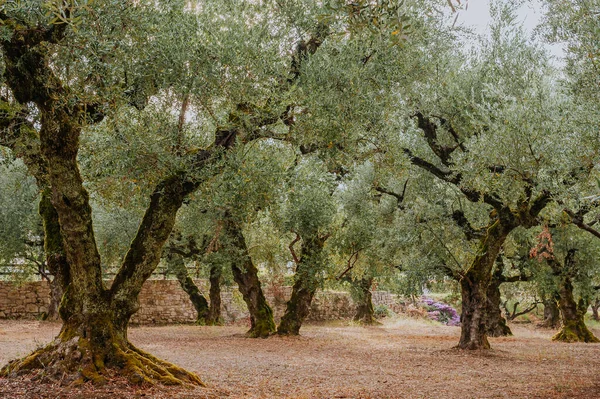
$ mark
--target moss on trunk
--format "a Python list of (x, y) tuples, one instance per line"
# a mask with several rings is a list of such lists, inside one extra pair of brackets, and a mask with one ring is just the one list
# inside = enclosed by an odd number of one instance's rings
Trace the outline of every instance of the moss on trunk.
[(574, 299), (572, 282), (568, 276), (564, 276), (561, 280), (559, 291), (559, 307), (561, 315), (561, 330), (551, 339), (555, 341), (568, 342), (575, 342), (596, 343), (600, 341), (586, 326), (584, 320), (585, 313), (587, 312), (588, 304), (584, 299), (580, 299), (578, 304)]
[(60, 381), (64, 384), (81, 384), (89, 381), (97, 385), (106, 383), (114, 372), (125, 377), (133, 384), (150, 383), (161, 383), (167, 385), (204, 385), (196, 375), (146, 353), (133, 346), (127, 339), (127, 323), (115, 323), (114, 312), (105, 312), (100, 314), (86, 315), (64, 324), (58, 337), (50, 344), (21, 359), (12, 361), (0, 370), (0, 376), (9, 376), (27, 373), (37, 373), (40, 377), (49, 381)]

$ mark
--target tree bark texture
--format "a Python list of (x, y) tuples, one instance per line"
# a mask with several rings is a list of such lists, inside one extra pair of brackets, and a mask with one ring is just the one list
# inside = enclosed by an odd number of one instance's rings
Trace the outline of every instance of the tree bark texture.
[(233, 255), (232, 270), (234, 279), (237, 284), (250, 313), (251, 327), (247, 334), (251, 337), (267, 337), (275, 332), (276, 328), (273, 316), (273, 312), (264, 295), (258, 275), (258, 270), (253, 263), (248, 251), (242, 231), (238, 223), (230, 218), (225, 219), (224, 226), (231, 241)]
[[(492, 279), (487, 290), (487, 307), (485, 315), (486, 334), (491, 337), (511, 336), (512, 332), (508, 326), (506, 319), (502, 316), (501, 307), (501, 301), (500, 286), (502, 282), (501, 278), (496, 271), (492, 276)], [(502, 272), (500, 268), (500, 275)]]
[[(560, 327), (560, 311), (557, 302), (557, 300), (553, 297), (543, 300), (544, 309), (543, 316), (544, 314), (544, 319), (540, 326), (547, 328), (555, 329)], [(555, 295), (558, 296), (558, 294)]]
[(374, 325), (379, 324), (375, 318), (374, 313), (374, 309), (372, 301), (372, 294), (370, 290), (373, 283), (373, 277), (362, 277), (364, 278), (353, 280), (355, 279), (350, 279), (352, 297), (357, 304), (356, 311), (353, 320), (365, 325)]
[(504, 278), (503, 274), (504, 270), (502, 256), (500, 255), (495, 261), (496, 266), (486, 293), (487, 301), (486, 303), (487, 307), (485, 314), (486, 334), (491, 337), (509, 336), (513, 334), (508, 326), (506, 319), (502, 316), (501, 307), (500, 309), (501, 302), (500, 285), (504, 282)]
[(576, 249), (569, 249), (562, 264), (553, 256), (547, 258), (547, 262), (555, 275), (559, 277), (558, 290), (558, 308), (560, 309), (561, 321), (561, 330), (552, 338), (554, 341), (571, 342), (600, 342), (591, 332), (585, 324), (584, 319), (589, 304), (583, 297), (577, 302), (574, 297), (571, 276), (576, 270)]
[(281, 335), (298, 335), (301, 327), (309, 312), (314, 295), (321, 282), (319, 276), (322, 266), (323, 261), (322, 256), (323, 249), (326, 239), (315, 234), (307, 238), (302, 244), (302, 250), (295, 274), (295, 282), (293, 286), (291, 296), (287, 303), (285, 312), (277, 329), (277, 333)]
[(190, 276), (186, 267), (182, 256), (172, 252), (167, 255), (167, 261), (169, 262), (169, 266), (171, 270), (175, 275), (182, 289), (188, 296), (196, 312), (196, 319), (198, 324), (205, 325), (209, 316), (209, 306), (208, 302)]
[(561, 315), (561, 330), (551, 339), (555, 341), (570, 342), (578, 342), (595, 343), (600, 341), (587, 327), (584, 320), (585, 313), (587, 312), (588, 304), (584, 299), (580, 299), (579, 303), (575, 301), (573, 293), (573, 286), (569, 277), (562, 277), (559, 289), (559, 307)]
[[(71, 281), (69, 265), (66, 258), (59, 224), (58, 215), (50, 200), (50, 189), (45, 189), (42, 193), (39, 205), (39, 213), (42, 219), (44, 232), (44, 247), (46, 262), (48, 269), (54, 278), (49, 282), (51, 294), (51, 298), (49, 308), (46, 319), (51, 320), (59, 320), (60, 305), (64, 294)], [(68, 313), (64, 315), (68, 318)], [(69, 312), (66, 308), (65, 312)]]
[(600, 307), (600, 299), (595, 299), (595, 300), (591, 305), (592, 312), (592, 316), (595, 321), (600, 321), (599, 311)]
[(488, 228), (487, 232), (480, 242), (478, 252), (470, 267), (464, 274), (460, 281), (462, 301), (461, 328), (461, 335), (458, 348), (473, 350), (480, 349), (489, 349), (490, 345), (487, 336), (486, 318), (488, 309), (487, 293), (490, 284), (493, 265), (507, 236), (514, 227), (503, 225), (499, 219)]
[[(104, 382), (106, 369), (116, 369), (133, 382), (159, 382), (167, 384), (185, 383), (203, 384), (197, 376), (136, 349), (127, 339), (128, 320), (138, 307), (137, 297), (144, 281), (148, 278), (158, 263), (163, 246), (172, 229), (176, 214), (186, 196), (200, 183), (188, 181), (182, 174), (175, 174), (159, 184), (153, 194), (137, 234), (110, 290), (103, 285), (101, 263), (92, 225), (92, 212), (77, 162), (77, 156), (82, 125), (89, 118), (88, 105), (73, 97), (58, 78), (50, 66), (51, 46), (62, 39), (67, 24), (15, 28), (16, 22), (3, 15), (4, 26), (12, 30), (13, 35), (1, 39), (6, 82), (19, 105), (34, 103), (39, 110), (40, 124), (39, 138), (35, 130), (19, 131), (17, 137), (9, 137), (13, 142), (24, 141), (26, 145), (19, 148), (29, 153), (38, 145), (39, 151), (36, 156), (43, 160), (45, 168), (43, 175), (44, 182), (50, 190), (44, 193), (40, 209), (46, 229), (46, 250), (64, 293), (60, 309), (63, 324), (60, 334), (54, 342), (24, 358), (10, 362), (0, 372), (3, 376), (39, 370), (43, 376), (60, 378), (66, 380)], [(6, 141), (3, 133), (2, 144)]]
[(221, 312), (221, 286), (222, 270), (220, 266), (212, 266), (210, 269), (210, 274), (209, 278), (210, 286), (209, 293), (210, 305), (208, 314), (206, 322), (207, 325), (222, 325), (223, 323)]

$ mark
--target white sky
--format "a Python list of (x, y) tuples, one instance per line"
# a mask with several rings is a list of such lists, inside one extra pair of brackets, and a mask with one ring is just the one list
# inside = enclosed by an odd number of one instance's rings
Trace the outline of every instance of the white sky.
[[(457, 22), (458, 25), (467, 26), (473, 28), (478, 34), (486, 34), (487, 28), (491, 21), (489, 10), (489, 6), (490, 0), (468, 0), (468, 9), (460, 11)], [(533, 34), (534, 29), (540, 22), (543, 15), (543, 8), (540, 0), (534, 0), (526, 2), (517, 10), (518, 22), (523, 24), (527, 32)], [(553, 45), (547, 44), (546, 46), (552, 55), (556, 58), (555, 62), (559, 63), (564, 54), (563, 50), (561, 45)]]

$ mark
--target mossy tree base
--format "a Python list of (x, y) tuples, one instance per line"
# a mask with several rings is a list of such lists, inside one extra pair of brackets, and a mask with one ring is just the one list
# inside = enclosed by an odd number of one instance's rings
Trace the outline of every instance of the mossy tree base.
[(276, 332), (276, 327), (271, 315), (271, 318), (267, 318), (263, 319), (255, 320), (255, 325), (250, 328), (250, 330), (245, 334), (250, 338), (266, 338), (272, 335)]
[(112, 374), (127, 378), (130, 383), (137, 384), (189, 385), (198, 386), (204, 385), (197, 375), (160, 359), (138, 349), (126, 340), (122, 338), (125, 334), (111, 334), (115, 328), (104, 328), (101, 334), (87, 334), (85, 329), (80, 329), (74, 334), (72, 329), (63, 328), (61, 334), (50, 344), (33, 352), (24, 358), (11, 361), (0, 370), (0, 376), (7, 377), (17, 376), (25, 374), (34, 374), (36, 378), (49, 381), (60, 381), (64, 384), (72, 384), (76, 385), (91, 382), (96, 385), (102, 385), (108, 382)]
[(563, 325), (561, 329), (557, 334), (553, 336), (552, 340), (555, 341), (571, 343), (577, 342), (592, 343), (599, 343), (600, 341), (587, 327), (582, 320), (578, 322), (574, 322)]
[(70, 341), (50, 344), (21, 359), (13, 360), (0, 370), (0, 377), (10, 377), (33, 373), (36, 378), (51, 381), (60, 381), (64, 384), (72, 384), (76, 385), (91, 382), (95, 385), (102, 385), (108, 382), (108, 375), (117, 375), (127, 378), (131, 383), (139, 385), (144, 383), (170, 385), (186, 385), (205, 386), (198, 376), (168, 362), (159, 359), (134, 347), (129, 342), (125, 346), (113, 344), (110, 353), (99, 353), (90, 349), (90, 341), (76, 336)]

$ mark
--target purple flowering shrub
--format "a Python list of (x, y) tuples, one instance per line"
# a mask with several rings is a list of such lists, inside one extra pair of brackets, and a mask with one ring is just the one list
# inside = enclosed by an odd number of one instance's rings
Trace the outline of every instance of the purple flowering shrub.
[(433, 320), (437, 321), (450, 326), (456, 326), (460, 325), (460, 316), (456, 310), (451, 306), (445, 303), (438, 302), (431, 298), (426, 296), (421, 297), (421, 301), (425, 306), (428, 312), (428, 317)]

